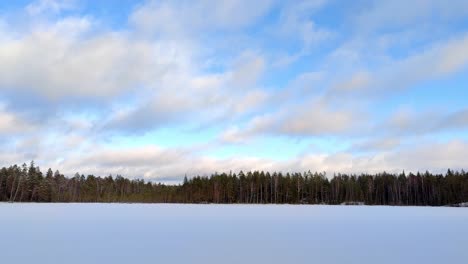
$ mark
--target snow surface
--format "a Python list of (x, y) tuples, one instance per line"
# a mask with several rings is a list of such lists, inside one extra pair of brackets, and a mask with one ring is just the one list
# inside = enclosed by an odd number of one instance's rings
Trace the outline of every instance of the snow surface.
[(468, 259), (468, 209), (462, 208), (340, 206), (235, 205), (103, 204), (10, 204), (2, 203), (0, 207), (0, 263), (80, 263), (84, 264), (103, 263), (314, 263), (362, 263), (465, 263)]

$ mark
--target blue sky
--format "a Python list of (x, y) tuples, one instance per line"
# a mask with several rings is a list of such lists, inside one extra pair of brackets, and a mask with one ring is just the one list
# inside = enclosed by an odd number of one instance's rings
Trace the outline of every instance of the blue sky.
[(331, 175), (336, 172), (423, 171), (445, 171), (448, 167), (456, 169), (467, 168), (468, 140), (468, 2), (461, 0), (446, 1), (430, 0), (370, 0), (348, 1), (326, 0), (282, 1), (272, 0), (178, 1), (103, 1), (40, 0), (36, 1), (1, 1), (0, 10), (0, 161), (5, 165), (33, 160), (42, 167), (54, 167), (69, 175), (77, 171), (96, 175), (121, 174), (126, 176), (179, 181), (184, 175), (205, 175), (213, 172), (246, 170), (325, 171)]

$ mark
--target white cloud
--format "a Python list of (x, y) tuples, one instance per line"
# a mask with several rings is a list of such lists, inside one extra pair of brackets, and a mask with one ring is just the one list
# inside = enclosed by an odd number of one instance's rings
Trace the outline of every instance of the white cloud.
[(435, 172), (445, 172), (447, 168), (458, 169), (466, 168), (467, 164), (463, 157), (468, 154), (467, 151), (468, 142), (457, 140), (452, 140), (445, 142), (425, 142), (421, 144), (411, 144), (404, 147), (386, 151), (380, 151), (375, 154), (370, 153), (363, 155), (359, 155), (346, 152), (331, 154), (311, 154), (298, 159), (292, 169), (297, 168), (314, 171), (326, 171), (329, 175), (333, 173), (378, 173), (383, 171), (392, 172), (400, 172), (404, 170), (408, 172), (426, 171), (427, 170)]
[(353, 151), (388, 151), (393, 149), (397, 147), (401, 144), (401, 139), (395, 137), (393, 138), (389, 138), (367, 139), (353, 144), (350, 150)]
[(195, 69), (197, 65), (191, 65), (182, 71), (176, 71), (166, 72), (166, 76), (160, 82), (157, 90), (155, 90), (135, 106), (128, 109), (118, 109), (110, 118), (105, 126), (107, 128), (137, 132), (144, 132), (160, 126), (183, 121), (189, 127), (195, 123), (202, 124), (206, 122), (225, 122), (234, 118), (239, 117), (258, 109), (269, 99), (269, 93), (258, 87), (258, 79), (263, 75), (264, 60), (262, 56), (249, 53), (242, 53), (234, 62), (231, 67), (220, 73), (198, 73)]
[[(384, 171), (391, 172), (400, 172), (404, 170), (408, 172), (426, 171), (445, 172), (447, 168), (458, 169), (467, 168), (466, 160), (468, 145), (467, 141), (452, 140), (444, 142), (424, 142), (386, 151), (381, 151), (377, 153), (355, 154), (348, 152), (306, 154), (283, 160), (277, 160), (252, 156), (225, 158), (218, 158), (206, 155), (200, 155), (187, 149), (166, 149), (155, 146), (128, 148), (110, 148), (97, 145), (91, 146), (82, 153), (69, 156), (65, 159), (53, 162), (41, 160), (41, 156), (36, 157), (36, 163), (44, 168), (51, 167), (71, 176), (76, 172), (103, 176), (119, 174), (128, 177), (143, 177), (149, 180), (171, 182), (180, 182), (184, 176), (207, 175), (216, 172), (234, 172), (255, 170), (293, 172), (316, 171), (320, 172), (325, 171), (330, 177), (335, 173), (376, 173)], [(24, 153), (10, 153), (1, 156), (3, 162), (29, 161)]]
[(243, 143), (247, 140), (243, 135), (242, 131), (236, 126), (227, 129), (221, 134), (220, 139), (222, 142), (231, 143), (235, 143), (240, 144), (238, 143)]
[[(468, 63), (468, 36), (467, 34), (431, 45), (423, 49), (418, 51), (403, 58), (393, 60), (389, 59), (371, 69), (354, 71), (345, 79), (339, 81), (331, 87), (328, 93), (328, 97), (339, 97), (345, 95), (351, 95), (353, 96), (366, 94), (381, 95), (385, 95), (385, 92), (393, 92), (407, 89), (420, 82), (430, 80), (445, 78), (449, 76), (466, 70)], [(339, 64), (340, 56), (339, 56), (334, 58)]]
[(151, 165), (155, 167), (162, 166), (167, 166), (177, 161), (184, 154), (178, 150), (169, 150), (154, 146), (145, 146), (147, 147), (116, 149), (102, 148), (87, 155), (81, 160), (82, 164), (94, 164), (98, 161), (97, 163), (104, 168), (108, 167), (112, 168), (117, 167), (132, 168)]
[(352, 92), (366, 87), (370, 84), (371, 80), (371, 77), (369, 72), (364, 71), (360, 71), (353, 74), (350, 79), (344, 82), (338, 84), (332, 89), (335, 89), (339, 91)]
[(236, 100), (234, 100), (230, 102), (231, 106), (230, 108), (233, 113), (236, 114), (242, 115), (242, 114), (250, 112), (251, 110), (261, 108), (262, 105), (270, 98), (270, 94), (262, 90), (253, 90), (248, 92), (247, 92), (241, 97)]
[(56, 13), (60, 13), (61, 11), (73, 9), (76, 5), (75, 0), (37, 0), (33, 2), (26, 6), (26, 10), (29, 14), (33, 15), (37, 15), (43, 13), (50, 12), (55, 14)]
[(237, 144), (241, 143), (245, 143), (251, 140), (256, 137), (266, 134), (275, 133), (277, 132), (276, 123), (278, 120), (274, 118), (274, 116), (270, 114), (264, 114), (253, 118), (246, 124), (244, 128), (240, 128), (236, 126), (229, 128), (221, 133), (219, 140), (224, 143)]
[(260, 18), (272, 7), (273, 1), (269, 0), (250, 1), (242, 0), (212, 1), (205, 0), (193, 2), (191, 1), (148, 1), (137, 8), (130, 18), (130, 21), (139, 29), (147, 33), (152, 33), (169, 35), (175, 37), (180, 37), (187, 34), (192, 35), (203, 30), (233, 30), (247, 27)]
[[(124, 33), (110, 32), (94, 35), (90, 32), (91, 22), (85, 18), (67, 18), (50, 25), (33, 26), (30, 31), (24, 33), (20, 36), (0, 42), (0, 90), (10, 89), (32, 91), (51, 100), (57, 100), (72, 96), (93, 97), (112, 97), (120, 93), (140, 87), (145, 87), (155, 83), (174, 62), (170, 52), (161, 49), (164, 44), (154, 43), (133, 39)], [(87, 34), (92, 34), (88, 38)]]
[(442, 112), (437, 109), (423, 110), (417, 111), (407, 108), (403, 108), (396, 111), (383, 123), (378, 126), (377, 129), (393, 134), (404, 136), (407, 135), (417, 135), (421, 136), (427, 134), (444, 131), (464, 131), (468, 129), (468, 110), (467, 108), (449, 112)]
[(292, 4), (287, 4), (281, 9), (279, 19), (276, 26), (272, 30), (274, 35), (278, 36), (282, 39), (287, 39), (288, 41), (295, 40), (300, 42), (300, 48), (292, 54), (283, 55), (277, 58), (274, 64), (277, 67), (286, 67), (312, 51), (314, 47), (315, 47), (322, 42), (329, 39), (334, 35), (332, 31), (319, 25), (313, 20), (313, 16), (318, 10), (326, 5), (329, 2), (325, 0), (303, 0), (299, 1), (296, 1)]
[(283, 110), (267, 114), (259, 115), (250, 120), (243, 129), (238, 128), (227, 130), (221, 135), (221, 139), (231, 143), (236, 142), (242, 142), (248, 139), (268, 134), (273, 135), (286, 135), (294, 137), (314, 137), (344, 135), (353, 135), (358, 127), (365, 128), (364, 121), (368, 119), (363, 113), (358, 113), (357, 109), (333, 109), (328, 105), (318, 101), (311, 100), (296, 105), (287, 105), (283, 106)]
[(0, 135), (11, 134), (17, 133), (20, 134), (24, 132), (26, 132), (30, 130), (34, 127), (32, 124), (28, 124), (26, 120), (24, 120), (18, 116), (14, 113), (8, 112), (1, 108), (0, 109)]
[(294, 113), (283, 121), (280, 130), (287, 134), (302, 136), (315, 135), (330, 135), (344, 133), (350, 133), (355, 126), (360, 122), (361, 118), (349, 110), (328, 110), (320, 106), (316, 107), (305, 107)]
[(397, 28), (405, 27), (409, 25), (415, 25), (426, 26), (428, 22), (436, 24), (444, 21), (451, 21), (463, 19), (468, 15), (468, 5), (466, 1), (462, 0), (453, 0), (449, 2), (437, 0), (415, 0), (411, 1), (397, 0), (383, 0), (378, 1), (370, 1), (370, 6), (357, 16), (357, 24), (360, 29), (369, 31), (381, 29), (385, 29), (389, 30)]
[(239, 57), (233, 66), (235, 70), (231, 74), (230, 78), (234, 89), (246, 89), (250, 88), (257, 83), (258, 79), (261, 77), (265, 70), (265, 61), (263, 57), (259, 55), (250, 53), (242, 53)]

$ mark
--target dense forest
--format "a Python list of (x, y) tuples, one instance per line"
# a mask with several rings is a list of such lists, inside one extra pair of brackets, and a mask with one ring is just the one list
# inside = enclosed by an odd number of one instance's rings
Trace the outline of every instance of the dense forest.
[(468, 173), (448, 170), (446, 174), (417, 173), (397, 174), (382, 173), (374, 175), (365, 174), (357, 175), (338, 174), (329, 179), (324, 173), (285, 173), (277, 172), (271, 173), (262, 171), (217, 174), (206, 177), (197, 176), (189, 179), (185, 177), (183, 183), (176, 185), (166, 185), (159, 183), (146, 182), (140, 179), (131, 180), (120, 176), (97, 177), (92, 175), (85, 176), (77, 173), (73, 178), (67, 178), (58, 171), (53, 172), (50, 168), (44, 175), (32, 161), (29, 166), (25, 164), (21, 166), (14, 165), (0, 170), (0, 201), (19, 202), (106, 202), (171, 203), (232, 203), (255, 204), (328, 204), (361, 203), (369, 205), (407, 205), (434, 206), (451, 205), (468, 202)]

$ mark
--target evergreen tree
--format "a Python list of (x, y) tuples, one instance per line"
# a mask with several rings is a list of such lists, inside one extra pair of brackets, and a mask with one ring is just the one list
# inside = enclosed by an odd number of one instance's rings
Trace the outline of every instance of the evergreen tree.
[(208, 177), (197, 176), (189, 178), (185, 175), (182, 183), (178, 185), (166, 185), (159, 183), (147, 182), (138, 179), (130, 180), (119, 175), (115, 178), (110, 175), (104, 178), (92, 175), (85, 176), (77, 173), (72, 178), (68, 178), (56, 171), (48, 169), (44, 177), (39, 168), (32, 161), (28, 167), (25, 163), (21, 166), (14, 165), (0, 169), (0, 201), (21, 202), (130, 202), (153, 203), (250, 203), (333, 204), (352, 203), (359, 202), (370, 205), (410, 205), (431, 206), (454, 205), (468, 201), (468, 174), (464, 170), (460, 171), (447, 170), (446, 175), (426, 173), (407, 174), (403, 172), (399, 174), (381, 173), (373, 175), (365, 174), (358, 175), (338, 174), (328, 180), (325, 173), (290, 173), (253, 171), (234, 173), (216, 173)]

